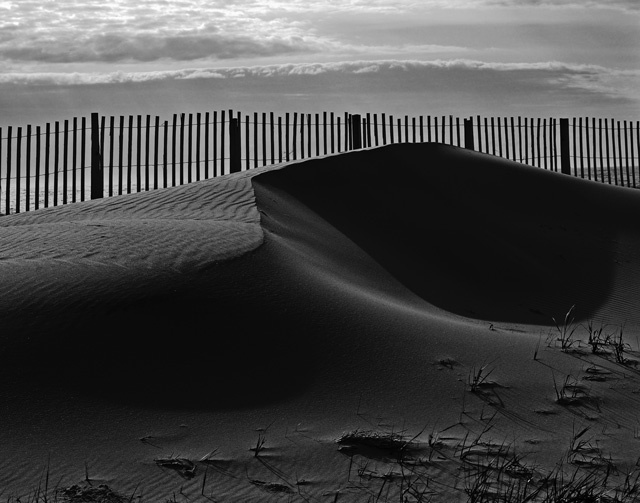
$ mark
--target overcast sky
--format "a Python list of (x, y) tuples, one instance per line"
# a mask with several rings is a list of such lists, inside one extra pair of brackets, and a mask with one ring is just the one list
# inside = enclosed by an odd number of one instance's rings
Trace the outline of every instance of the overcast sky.
[(97, 111), (107, 115), (151, 114), (166, 117), (173, 113), (230, 109), (253, 112), (385, 112), (389, 113), (551, 117), (593, 116), (640, 120), (640, 0), (123, 0), (0, 0), (0, 125), (40, 124)]

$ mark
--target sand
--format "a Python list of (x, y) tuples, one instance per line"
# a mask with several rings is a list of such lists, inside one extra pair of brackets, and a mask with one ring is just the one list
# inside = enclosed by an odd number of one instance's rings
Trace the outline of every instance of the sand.
[[(126, 497), (144, 501), (400, 501), (400, 492), (410, 501), (467, 501), (479, 466), (518, 455), (528, 480), (539, 480), (562, 460), (568, 470), (590, 469), (622, 475), (635, 466), (638, 444), (640, 375), (637, 370), (640, 290), (640, 194), (633, 190), (590, 182), (439, 144), (404, 144), (273, 166), (174, 188), (40, 210), (0, 218), (0, 247), (2, 342), (0, 487), (7, 498), (32, 495), (47, 472), (50, 488), (107, 486)], [(365, 449), (360, 443), (340, 452), (339, 437), (353, 431), (375, 432), (388, 440), (399, 434), (409, 441), (401, 464), (393, 448)], [(618, 362), (611, 343), (594, 355), (586, 342), (589, 322), (613, 335), (624, 325), (624, 352)], [(573, 340), (561, 347), (562, 320), (574, 304)]]

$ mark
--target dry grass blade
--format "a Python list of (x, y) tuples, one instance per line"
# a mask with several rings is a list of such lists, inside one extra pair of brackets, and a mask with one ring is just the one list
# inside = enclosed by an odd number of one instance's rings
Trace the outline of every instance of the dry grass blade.
[(558, 332), (557, 340), (560, 342), (562, 351), (569, 351), (576, 342), (573, 336), (577, 328), (574, 312), (575, 308), (575, 304), (566, 312), (562, 325), (559, 324), (555, 317), (552, 317), (554, 323)]

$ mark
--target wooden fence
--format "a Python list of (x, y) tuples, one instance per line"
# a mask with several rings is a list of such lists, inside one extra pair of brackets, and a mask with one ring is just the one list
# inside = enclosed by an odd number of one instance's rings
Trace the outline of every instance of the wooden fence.
[(202, 113), (173, 115), (171, 121), (149, 116), (107, 117), (92, 113), (89, 125), (85, 117), (34, 127), (0, 127), (0, 210), (7, 214), (108, 196), (164, 188), (271, 164), (393, 143), (412, 142), (439, 142), (468, 148), (539, 167), (604, 183), (633, 187), (639, 186), (640, 121), (635, 122), (596, 118), (544, 119), (487, 117), (457, 118), (450, 116), (395, 116), (383, 114), (289, 113), (275, 116), (273, 112), (246, 114), (224, 110)]

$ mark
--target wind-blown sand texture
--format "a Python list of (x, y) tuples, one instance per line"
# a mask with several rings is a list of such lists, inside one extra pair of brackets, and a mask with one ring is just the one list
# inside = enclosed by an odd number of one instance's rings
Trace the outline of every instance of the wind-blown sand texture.
[[(638, 449), (640, 375), (636, 368), (640, 319), (640, 192), (603, 185), (448, 146), (407, 143), (280, 165), (173, 188), (53, 208), (0, 218), (1, 379), (0, 486), (7, 497), (27, 496), (48, 478), (48, 488), (108, 486), (129, 499), (148, 501), (402, 501), (467, 501), (478, 471), (498, 459), (516, 461), (526, 479), (539, 479), (562, 460), (568, 469), (608, 470), (620, 477), (635, 466)], [(624, 324), (623, 352), (616, 355), (612, 337), (594, 353), (586, 342), (588, 321), (611, 335)], [(562, 322), (574, 304), (575, 324)]]

